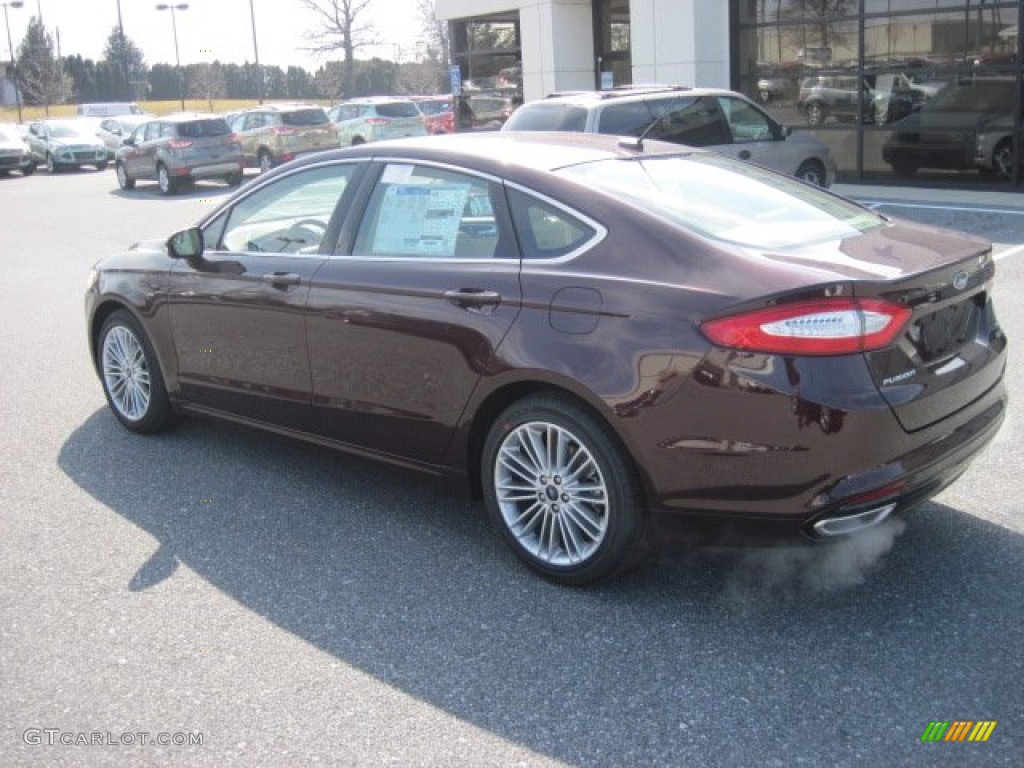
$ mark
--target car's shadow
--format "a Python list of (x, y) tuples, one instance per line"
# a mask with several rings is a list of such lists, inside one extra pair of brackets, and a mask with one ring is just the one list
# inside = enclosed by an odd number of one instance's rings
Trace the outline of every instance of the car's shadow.
[(58, 460), (68, 477), (103, 504), (156, 537), (160, 545), (123, 588), (143, 591), (186, 566), (253, 612), (392, 686), (539, 753), (577, 765), (721, 765), (830, 765), (859, 765), (862, 746), (892, 764), (963, 765), (963, 752), (919, 743), (930, 719), (995, 719), (1001, 723), (991, 742), (973, 750), (972, 765), (1011, 763), (1023, 721), (1021, 617), (1024, 613), (1024, 540), (1020, 535), (949, 507), (931, 503), (912, 515), (891, 552), (885, 535), (846, 550), (694, 551), (667, 554), (609, 585), (573, 590), (549, 584), (522, 568), (491, 529), (478, 503), (403, 471), (231, 426), (191, 420), (158, 438), (128, 435), (106, 411), (98, 411), (67, 438)]
[[(156, 181), (138, 180), (134, 189), (124, 190), (116, 186), (108, 193), (112, 196), (125, 200), (180, 199), (193, 199), (226, 198), (238, 190), (240, 186), (231, 186), (222, 181), (216, 180), (201, 180), (187, 183), (180, 187), (170, 196), (162, 194)], [(246, 178), (243, 183), (250, 180)]]

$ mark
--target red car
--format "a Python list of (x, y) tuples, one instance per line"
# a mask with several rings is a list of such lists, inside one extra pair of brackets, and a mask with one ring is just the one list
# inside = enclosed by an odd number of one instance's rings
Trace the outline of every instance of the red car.
[(451, 95), (442, 96), (412, 97), (424, 117), (424, 122), (428, 134), (433, 135), (455, 132), (456, 126), (453, 108), (454, 101)]
[(589, 134), (483, 133), (401, 140), (321, 153), (274, 170), (246, 186), (194, 227), (110, 257), (94, 268), (86, 297), (88, 341), (112, 413), (129, 430), (151, 432), (169, 425), (173, 412), (218, 417), (447, 477), (481, 493), (493, 523), (520, 558), (548, 578), (574, 585), (609, 576), (639, 561), (654, 541), (679, 532), (720, 542), (732, 537), (824, 541), (857, 534), (923, 501), (954, 481), (999, 429), (1006, 411), (1007, 340), (992, 308), (993, 263), (989, 242), (955, 232), (893, 220), (800, 181), (713, 153), (654, 142)]

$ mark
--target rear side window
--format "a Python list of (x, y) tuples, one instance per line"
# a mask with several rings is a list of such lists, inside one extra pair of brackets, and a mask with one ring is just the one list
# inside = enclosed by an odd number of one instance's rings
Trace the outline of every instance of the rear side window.
[(379, 116), (390, 118), (398, 118), (419, 117), (421, 114), (413, 102), (397, 102), (391, 103), (380, 104), (376, 106), (376, 111)]
[(539, 103), (517, 109), (505, 124), (503, 130), (542, 131), (561, 131), (584, 132), (586, 128), (587, 111), (583, 108), (560, 104), (549, 104)]
[(322, 109), (304, 109), (290, 112), (285, 112), (281, 114), (282, 121), (285, 125), (302, 127), (307, 126), (323, 125), (328, 122), (326, 112)]
[(178, 136), (185, 138), (201, 138), (227, 135), (232, 132), (226, 120), (222, 118), (210, 118), (180, 123), (178, 126)]
[(639, 136), (645, 134), (647, 138), (698, 147), (711, 146), (730, 143), (731, 133), (714, 99), (710, 97), (683, 97), (669, 100), (652, 100), (607, 106), (602, 112), (598, 132), (607, 134)]
[(556, 258), (568, 255), (585, 245), (598, 234), (595, 229), (562, 209), (515, 189), (508, 189), (513, 221), (524, 259), (537, 259)]

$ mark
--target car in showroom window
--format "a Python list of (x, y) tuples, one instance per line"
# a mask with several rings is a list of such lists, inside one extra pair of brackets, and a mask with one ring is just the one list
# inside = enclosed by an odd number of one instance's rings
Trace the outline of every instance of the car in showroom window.
[(957, 478), (1000, 428), (1005, 416), (1008, 343), (992, 304), (995, 268), (989, 243), (977, 237), (890, 219), (804, 183), (721, 155), (657, 141), (579, 134), (494, 133), (410, 139), (322, 153), (262, 175), (194, 226), (103, 260), (93, 269), (86, 296), (88, 342), (112, 414), (127, 429), (145, 434), (169, 427), (178, 413), (213, 417), (269, 430), (439, 476), (480, 494), (493, 525), (518, 557), (542, 575), (566, 585), (612, 577), (640, 561), (657, 542), (670, 540), (820, 543), (859, 535), (926, 500)]

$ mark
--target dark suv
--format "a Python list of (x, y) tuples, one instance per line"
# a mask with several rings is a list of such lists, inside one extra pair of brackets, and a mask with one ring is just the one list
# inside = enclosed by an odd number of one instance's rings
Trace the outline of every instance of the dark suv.
[(156, 179), (162, 194), (169, 195), (175, 192), (181, 183), (202, 178), (221, 178), (231, 185), (241, 184), (243, 176), (242, 153), (240, 145), (224, 118), (213, 114), (182, 113), (153, 120), (138, 127), (117, 151), (115, 163), (117, 177), (120, 189), (131, 190), (139, 179)]
[(808, 134), (794, 134), (740, 93), (716, 89), (666, 86), (576, 93), (556, 96), (528, 103), (518, 108), (504, 124), (502, 131), (573, 131), (648, 138), (710, 149), (722, 154), (754, 163), (823, 187), (831, 186), (835, 178), (836, 166), (828, 146)]

